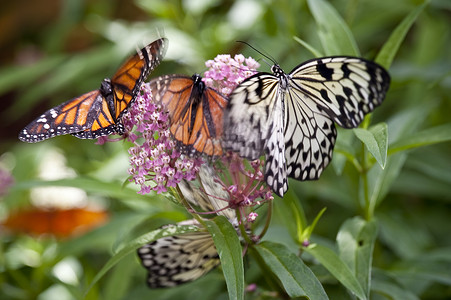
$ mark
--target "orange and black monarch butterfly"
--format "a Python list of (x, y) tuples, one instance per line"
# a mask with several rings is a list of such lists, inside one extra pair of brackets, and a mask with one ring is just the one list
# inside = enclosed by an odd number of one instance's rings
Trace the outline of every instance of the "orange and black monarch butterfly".
[(92, 139), (116, 133), (123, 134), (124, 128), (120, 120), (121, 116), (125, 113), (130, 104), (134, 101), (142, 83), (153, 69), (160, 63), (166, 52), (168, 41), (164, 38), (160, 38), (143, 48), (136, 54), (128, 59), (118, 70), (111, 79), (104, 79), (101, 84), (100, 89), (89, 92), (61, 104), (47, 111), (24, 128), (18, 136), (21, 141), (32, 143), (38, 142), (59, 135), (70, 134), (82, 139)]
[(200, 75), (195, 74), (191, 77), (180, 75), (168, 75), (159, 77), (150, 81), (150, 84), (154, 99), (165, 107), (169, 113), (170, 121), (170, 132), (177, 142), (179, 150), (183, 153), (190, 155), (202, 153), (211, 156), (219, 156), (223, 154), (221, 143), (221, 139), (223, 131), (223, 112), (227, 104), (227, 98), (213, 89), (206, 86)]

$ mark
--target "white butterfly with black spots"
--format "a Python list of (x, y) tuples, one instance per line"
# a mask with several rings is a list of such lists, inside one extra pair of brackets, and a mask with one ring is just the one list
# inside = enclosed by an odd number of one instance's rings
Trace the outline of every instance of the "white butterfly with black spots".
[[(160, 288), (171, 287), (195, 280), (212, 270), (220, 264), (219, 256), (211, 236), (208, 231), (201, 231), (164, 237), (145, 245), (138, 249), (138, 254), (142, 264), (148, 270), (147, 283), (150, 288)], [(218, 211), (217, 215), (224, 215), (231, 223), (237, 224), (235, 211), (226, 207), (228, 202), (220, 199), (228, 199), (228, 194), (215, 179), (217, 175), (210, 166), (204, 165), (200, 168), (199, 176), (202, 188), (195, 186), (193, 182), (183, 181), (178, 185), (185, 199), (191, 204), (206, 212)], [(177, 225), (187, 225), (202, 226), (195, 220), (193, 219), (177, 223)], [(175, 227), (173, 225), (168, 225), (163, 228)]]
[(225, 149), (235, 151), (242, 157), (253, 160), (265, 154), (266, 158), (265, 169), (265, 178), (267, 183), (277, 195), (282, 197), (288, 188), (287, 176), (299, 180), (311, 180), (318, 179), (325, 167), (330, 163), (337, 134), (334, 122), (345, 128), (355, 128), (361, 123), (365, 115), (381, 104), (389, 87), (390, 77), (387, 71), (379, 65), (371, 61), (355, 57), (338, 56), (313, 59), (300, 64), (287, 74), (276, 64), (271, 67), (273, 74), (261, 72), (250, 77), (237, 86), (230, 96), (224, 119), (224, 128), (223, 145)]

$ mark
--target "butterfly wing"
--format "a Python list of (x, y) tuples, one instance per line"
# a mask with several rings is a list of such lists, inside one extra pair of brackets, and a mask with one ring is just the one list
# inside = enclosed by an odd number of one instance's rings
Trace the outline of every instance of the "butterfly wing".
[(143, 82), (154, 68), (159, 65), (167, 50), (168, 40), (164, 38), (160, 38), (142, 49), (136, 54), (129, 58), (117, 71), (111, 79), (111, 83), (114, 95), (113, 105), (114, 109), (113, 113), (115, 120), (119, 120), (136, 97)]
[(285, 130), (284, 139), (285, 143), (286, 171), (288, 176), (298, 180), (309, 180), (318, 179), (324, 169), (332, 159), (332, 153), (337, 134), (333, 120), (320, 109), (318, 107), (317, 102), (305, 93), (290, 87), (286, 92), (285, 103), (286, 107), (285, 112)]
[(366, 114), (372, 111), (381, 104), (390, 85), (390, 77), (387, 71), (376, 63), (361, 58), (353, 57), (327, 57), (308, 61), (297, 66), (290, 74), (291, 79), (290, 86), (292, 88), (301, 91), (307, 95), (316, 102), (319, 110), (323, 111), (339, 125), (345, 128), (355, 128), (360, 124)]
[(285, 121), (286, 132), (285, 137), (288, 176), (300, 180), (306, 180), (317, 179), (331, 160), (337, 133), (333, 121), (346, 128), (353, 128), (358, 126), (366, 114), (382, 103), (389, 86), (390, 78), (386, 70), (373, 62), (353, 57), (326, 57), (305, 62), (294, 69), (289, 76), (290, 80), (287, 95)]
[(192, 232), (187, 234), (164, 237), (157, 240), (138, 249), (138, 256), (140, 257), (142, 264), (148, 271), (147, 283), (150, 288), (156, 288), (171, 287), (191, 281), (195, 280), (208, 272), (220, 264), (220, 260), (211, 235), (207, 232)]
[[(96, 121), (96, 116), (104, 107), (105, 101), (99, 90), (94, 90), (65, 102), (47, 111), (28, 125), (20, 132), (19, 137), (21, 141), (32, 143), (38, 142), (56, 136), (66, 134), (81, 132), (90, 129)], [(103, 125), (106, 132), (114, 129), (114, 122), (107, 108), (104, 115), (105, 121)]]
[[(100, 91), (100, 95), (96, 99), (93, 104), (90, 108), (87, 114), (86, 121), (86, 130), (70, 133), (74, 136), (81, 139), (95, 139), (104, 136), (117, 133), (122, 134), (124, 129), (121, 123), (116, 123), (113, 116), (111, 115), (111, 111), (109, 110), (107, 102)], [(84, 112), (78, 112), (82, 115), (84, 115)]]
[(171, 133), (177, 142), (178, 146), (182, 153), (188, 154), (201, 153), (211, 156), (217, 156), (222, 155), (222, 148), (220, 143), (220, 139), (222, 135), (223, 113), (227, 103), (227, 99), (222, 95), (218, 93), (214, 90), (206, 87), (199, 76), (195, 75), (191, 78), (183, 75), (167, 75), (152, 80), (150, 83), (154, 98), (164, 106), (168, 110), (170, 118), (170, 129)]
[(224, 117), (224, 133), (223, 144), (224, 148), (238, 153), (242, 157), (252, 160), (259, 158), (263, 153), (268, 139), (272, 131), (277, 129), (273, 128), (273, 120), (276, 109), (278, 98), (280, 95), (278, 78), (271, 74), (265, 73), (259, 73), (244, 80), (231, 94)]
[(226, 217), (230, 222), (234, 223), (237, 218), (235, 210), (228, 208), (229, 202), (229, 194), (219, 182), (221, 182), (216, 172), (212, 166), (208, 164), (203, 164), (199, 171), (199, 179), (203, 190), (208, 197), (207, 200), (210, 205), (216, 211), (218, 215), (222, 215)]

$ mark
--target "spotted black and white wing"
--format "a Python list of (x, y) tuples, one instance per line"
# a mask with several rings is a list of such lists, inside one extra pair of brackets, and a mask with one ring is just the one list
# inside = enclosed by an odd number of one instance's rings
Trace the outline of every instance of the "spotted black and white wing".
[(157, 240), (138, 249), (138, 256), (140, 257), (142, 265), (148, 270), (147, 283), (150, 288), (158, 288), (171, 287), (195, 280), (202, 276), (220, 264), (220, 260), (211, 235), (207, 232), (194, 232), (186, 234), (165, 237)]
[(376, 63), (361, 58), (353, 57), (327, 57), (323, 58), (315, 59), (303, 63), (293, 69), (289, 75), (290, 79), (289, 87), (305, 94), (311, 98), (317, 105), (319, 110), (323, 111), (339, 125), (345, 128), (355, 128), (361, 123), (365, 115), (381, 104), (389, 87), (390, 79), (388, 72)]
[(250, 77), (244, 81), (232, 92), (225, 115), (225, 126), (223, 142), (224, 148), (238, 153), (242, 157), (252, 160), (259, 158), (264, 152), (266, 156), (265, 171), (266, 182), (278, 194), (283, 194), (288, 188), (286, 169), (281, 167), (286, 165), (284, 138), (284, 116), (283, 97), (283, 91), (280, 86), (278, 77), (268, 73), (259, 73)]
[(389, 87), (390, 78), (387, 72), (381, 67), (373, 62), (354, 57), (327, 57), (308, 61), (298, 66), (288, 75), (289, 83), (285, 97), (286, 112), (285, 117), (285, 154), (287, 158), (287, 173), (289, 177), (300, 180), (307, 180), (318, 179), (324, 169), (332, 159), (332, 153), (337, 134), (334, 122), (345, 128), (355, 128), (361, 123), (365, 115), (381, 104)]
[(231, 150), (238, 153), (242, 157), (252, 160), (259, 158), (263, 153), (274, 126), (275, 107), (279, 98), (279, 79), (270, 73), (259, 73), (250, 77), (237, 86), (230, 96), (224, 116), (224, 124), (223, 145), (227, 150)]
[[(318, 108), (316, 102), (307, 94), (294, 89), (290, 89), (286, 91), (285, 100), (285, 127), (284, 138), (285, 146), (286, 168), (279, 169), (274, 168), (272, 172), (285, 172), (290, 177), (299, 180), (309, 180), (318, 179), (324, 169), (332, 159), (332, 154), (337, 133), (334, 123), (331, 118)], [(287, 190), (281, 182), (271, 185), (278, 188), (278, 195), (283, 195)]]

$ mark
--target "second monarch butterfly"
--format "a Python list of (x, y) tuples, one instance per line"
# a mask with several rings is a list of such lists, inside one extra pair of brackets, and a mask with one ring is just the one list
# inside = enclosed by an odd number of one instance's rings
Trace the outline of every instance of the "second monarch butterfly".
[(142, 83), (153, 69), (160, 63), (166, 52), (168, 41), (164, 38), (160, 38), (145, 47), (129, 58), (117, 71), (111, 79), (104, 79), (101, 84), (100, 89), (89, 92), (65, 102), (47, 111), (24, 128), (18, 136), (21, 141), (32, 143), (38, 142), (59, 135), (70, 134), (82, 139), (93, 139), (115, 133), (123, 134), (124, 128), (120, 120), (121, 116), (125, 113), (130, 104), (134, 101)]
[(154, 99), (159, 102), (168, 110), (170, 119), (170, 129), (171, 133), (177, 142), (180, 152), (191, 155), (197, 153), (202, 153), (211, 156), (219, 156), (223, 154), (221, 144), (221, 140), (223, 129), (223, 111), (227, 104), (227, 98), (213, 89), (206, 86), (200, 75), (194, 74), (191, 78), (183, 75), (167, 75), (156, 78), (150, 81), (150, 84)]

